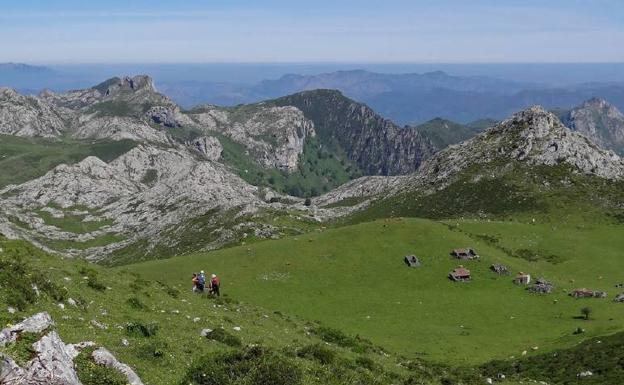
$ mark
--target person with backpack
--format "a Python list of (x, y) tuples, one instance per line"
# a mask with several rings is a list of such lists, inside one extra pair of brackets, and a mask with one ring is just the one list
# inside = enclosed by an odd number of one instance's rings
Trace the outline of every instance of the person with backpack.
[(220, 279), (213, 273), (211, 276), (210, 287), (210, 293), (216, 296), (220, 296)]
[(193, 283), (192, 290), (193, 292), (197, 292), (199, 290), (198, 288), (199, 280), (198, 275), (197, 273), (193, 273), (192, 276), (192, 285)]
[(204, 271), (202, 270), (198, 276), (198, 285), (197, 283), (198, 291), (203, 294), (205, 286), (206, 283), (206, 279)]

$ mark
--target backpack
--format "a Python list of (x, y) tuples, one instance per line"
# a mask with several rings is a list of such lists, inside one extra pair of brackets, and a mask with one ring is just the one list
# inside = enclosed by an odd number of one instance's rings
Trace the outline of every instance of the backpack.
[(198, 277), (198, 283), (203, 286), (204, 284), (205, 286), (205, 276), (200, 274)]

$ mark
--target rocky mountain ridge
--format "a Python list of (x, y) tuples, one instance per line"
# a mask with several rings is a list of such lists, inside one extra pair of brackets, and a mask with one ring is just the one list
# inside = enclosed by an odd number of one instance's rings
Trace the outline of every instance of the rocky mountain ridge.
[[(245, 162), (238, 169), (225, 154), (258, 163), (258, 167), (286, 174), (298, 172), (307, 150), (338, 164), (340, 159), (358, 156), (358, 163), (365, 166), (365, 150), (373, 150), (383, 154), (386, 163), (394, 161), (388, 153), (396, 142), (413, 161), (401, 163), (405, 170), (415, 170), (423, 156), (398, 133), (399, 129), (370, 110), (335, 93), (323, 106), (325, 110), (338, 101), (343, 107), (332, 114), (329, 123), (322, 122), (291, 103), (272, 101), (234, 108), (205, 106), (186, 112), (156, 91), (150, 77), (112, 78), (92, 88), (60, 94), (45, 91), (39, 97), (26, 97), (6, 89), (6, 104), (0, 105), (0, 118), (9, 123), (3, 133), (24, 136), (44, 136), (63, 141), (66, 136), (82, 140), (104, 139), (113, 140), (130, 139), (140, 144), (108, 163), (92, 155), (75, 164), (62, 164), (48, 171), (45, 175), (18, 185), (8, 185), (0, 191), (0, 228), (6, 236), (23, 238), (49, 251), (60, 251), (67, 255), (87, 257), (94, 260), (102, 260), (115, 253), (133, 253), (148, 254), (157, 249), (162, 253), (190, 251), (199, 248), (212, 248), (239, 241), (249, 235), (262, 238), (273, 237), (299, 230), (296, 223), (319, 220), (333, 214), (305, 207), (301, 198), (281, 196), (269, 187), (254, 186), (245, 179)], [(327, 149), (328, 143), (319, 140), (316, 149), (308, 144), (317, 138), (316, 127), (366, 143), (370, 137), (389, 147), (378, 149), (373, 146), (349, 148), (347, 155), (333, 154)], [(297, 215), (287, 226), (269, 223), (273, 218), (269, 213), (276, 210), (282, 215)], [(326, 94), (313, 92), (314, 103), (321, 103)], [(317, 160), (308, 157), (305, 167), (312, 167)], [(389, 133), (394, 141), (380, 142)], [(371, 172), (387, 170), (374, 167)]]
[(622, 155), (624, 154), (624, 115), (614, 106), (603, 99), (597, 98), (593, 98), (586, 101), (581, 105), (572, 109), (562, 117), (562, 121), (570, 128), (584, 135), (605, 149), (610, 149)]
[[(107, 163), (92, 155), (75, 164), (61, 164), (39, 178), (0, 189), (0, 231), (7, 236), (24, 238), (44, 249), (106, 262), (116, 258), (148, 258), (150, 254), (169, 255), (219, 247), (248, 238), (270, 238), (304, 231), (309, 223), (317, 223), (367, 207), (374, 198), (388, 198), (409, 190), (428, 195), (445, 188), (471, 169), (479, 169), (475, 180), (506, 171), (510, 164), (557, 166), (565, 163), (578, 172), (609, 180), (622, 179), (622, 160), (613, 153), (601, 150), (582, 135), (571, 132), (553, 115), (536, 106), (519, 113), (475, 137), (436, 154), (432, 143), (414, 128), (402, 128), (376, 114), (373, 110), (332, 90), (308, 91), (266, 102), (227, 108), (205, 105), (186, 112), (156, 91), (150, 78), (142, 76), (131, 78), (113, 78), (92, 88), (61, 94), (45, 92), (38, 97), (26, 97), (5, 89), (0, 107), (0, 121), (10, 122), (3, 133), (24, 136), (49, 136), (62, 140), (67, 135), (83, 139), (132, 139), (140, 144)], [(253, 185), (249, 179), (272, 171), (269, 178), (314, 175), (323, 183), (342, 181), (335, 176), (351, 167), (373, 176), (357, 179), (304, 205), (303, 199), (278, 193), (270, 183)], [(324, 169), (315, 168), (317, 163), (326, 165)]]
[[(353, 210), (365, 209), (373, 201), (386, 199), (405, 194), (412, 194), (417, 196), (430, 195), (443, 190), (459, 180), (468, 179), (472, 183), (488, 178), (493, 179), (510, 172), (517, 166), (536, 167), (540, 166), (553, 167), (567, 166), (575, 173), (595, 177), (609, 181), (620, 181), (624, 179), (624, 160), (611, 151), (601, 149), (586, 137), (565, 127), (555, 115), (537, 105), (518, 113), (465, 142), (450, 146), (424, 162), (418, 172), (410, 175), (386, 178), (378, 177), (363, 177), (339, 188), (317, 199), (315, 203), (322, 205), (335, 205), (344, 200), (357, 200), (358, 204), (352, 207)], [(463, 189), (471, 189), (464, 185)]]
[(423, 160), (431, 156), (434, 151), (433, 145), (415, 129), (399, 127), (389, 120), (382, 118), (367, 106), (344, 97), (340, 92), (332, 90), (316, 90), (303, 92), (278, 99), (273, 102), (279, 105), (293, 105), (303, 111), (304, 115), (315, 122), (316, 133), (328, 142), (335, 142), (344, 150), (349, 158), (357, 164), (367, 175), (392, 175), (409, 173), (417, 170)]
[[(19, 185), (11, 185), (2, 190), (0, 204), (3, 214), (0, 220), (0, 228), (5, 235), (27, 239), (45, 249), (53, 250), (55, 242), (68, 242), (63, 253), (97, 259), (140, 241), (147, 241), (146, 248), (151, 248), (166, 242), (174, 248), (177, 241), (176, 231), (182, 231), (181, 226), (193, 218), (206, 216), (204, 225), (214, 224), (213, 240), (202, 247), (214, 247), (236, 239), (240, 235), (227, 228), (220, 228), (220, 224), (253, 214), (269, 206), (268, 199), (274, 194), (250, 185), (230, 172), (221, 164), (203, 160), (185, 147), (161, 148), (149, 145), (140, 145), (110, 163), (106, 163), (95, 157), (89, 157), (74, 165), (60, 165), (41, 177)], [(81, 222), (92, 223), (93, 231), (77, 234), (46, 222), (41, 216), (61, 219), (74, 217)], [(276, 227), (265, 236), (280, 233)], [(98, 240), (108, 239), (99, 246)], [(254, 222), (249, 224), (253, 233)]]

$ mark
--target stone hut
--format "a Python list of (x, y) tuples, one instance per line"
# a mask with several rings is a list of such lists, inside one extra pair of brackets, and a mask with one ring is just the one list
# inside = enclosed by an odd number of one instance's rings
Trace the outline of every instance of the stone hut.
[(470, 248), (458, 248), (460, 249), (456, 249), (452, 250), (451, 255), (458, 259), (465, 260), (471, 260), (479, 258), (474, 249)]
[(529, 274), (521, 272), (517, 274), (513, 281), (515, 284), (520, 285), (527, 285), (531, 282), (531, 278), (530, 274)]
[(470, 270), (461, 265), (460, 266), (449, 273), (449, 278), (454, 281), (459, 282), (463, 282), (470, 281), (471, 279), (471, 275)]
[(414, 255), (407, 255), (409, 256), (405, 256), (404, 259), (405, 264), (409, 267), (419, 267), (421, 264), (419, 258)]

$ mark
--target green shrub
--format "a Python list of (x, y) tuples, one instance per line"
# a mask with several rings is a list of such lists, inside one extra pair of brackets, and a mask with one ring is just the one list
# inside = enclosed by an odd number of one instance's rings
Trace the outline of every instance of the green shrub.
[(243, 344), (239, 337), (233, 335), (229, 333), (222, 328), (219, 328), (212, 331), (206, 335), (208, 339), (219, 342), (232, 347), (241, 347)]
[(75, 358), (74, 363), (80, 381), (85, 385), (127, 385), (127, 379), (119, 372), (111, 368), (96, 364), (91, 358), (91, 354), (94, 350), (92, 347), (84, 350)]
[(140, 322), (131, 322), (126, 325), (126, 330), (128, 334), (141, 337), (151, 337), (155, 336), (159, 328), (156, 323), (149, 323), (145, 324)]
[(50, 281), (44, 273), (34, 269), (20, 256), (12, 257), (0, 257), (0, 292), (4, 298), (6, 304), (23, 311), (30, 305), (35, 304), (38, 298), (33, 286), (36, 286), (41, 294), (46, 295), (56, 301), (60, 301), (64, 300), (67, 294), (66, 290)]
[(135, 297), (131, 297), (126, 301), (129, 306), (137, 310), (143, 310), (147, 309), (147, 307), (139, 298)]
[(320, 326), (312, 330), (313, 333), (326, 342), (335, 344), (342, 347), (349, 348), (356, 353), (364, 353), (376, 351), (380, 351), (382, 349), (375, 348), (371, 342), (358, 336), (352, 337), (337, 329)]
[(157, 281), (157, 282), (169, 296), (175, 299), (179, 298), (180, 294), (180, 292), (179, 290), (164, 283), (159, 281)]
[(370, 370), (372, 372), (376, 372), (381, 371), (381, 366), (374, 361), (374, 360), (369, 357), (365, 356), (358, 356), (355, 361), (356, 365), (363, 368)]
[[(591, 339), (568, 349), (563, 349), (550, 353), (531, 356), (513, 360), (501, 360), (493, 361), (483, 365), (481, 369), (484, 375), (491, 377), (499, 373), (505, 373), (509, 378), (528, 379), (538, 381), (543, 381), (554, 384), (576, 384), (581, 383), (591, 385), (614, 384), (624, 384), (624, 374), (624, 333), (620, 332), (614, 335)], [(579, 380), (576, 374), (590, 369), (594, 375)]]
[(25, 332), (20, 334), (17, 340), (6, 347), (6, 352), (16, 363), (22, 367), (34, 357), (35, 352), (32, 346), (35, 342), (40, 340), (44, 333), (29, 333)]
[(306, 345), (297, 352), (297, 356), (302, 358), (311, 359), (315, 360), (324, 365), (333, 363), (336, 358), (336, 352), (320, 344)]
[(137, 348), (137, 356), (145, 360), (159, 360), (164, 358), (165, 354), (169, 347), (167, 343), (163, 341), (156, 341), (148, 343), (142, 345)]
[(86, 280), (87, 286), (93, 289), (98, 291), (102, 291), (106, 290), (106, 286), (98, 280), (97, 272), (91, 268), (82, 267), (79, 271), (81, 275), (85, 276)]
[(158, 177), (158, 171), (155, 169), (148, 169), (145, 173), (141, 181), (143, 184), (147, 184), (149, 185), (156, 181)]
[(298, 385), (302, 383), (302, 372), (295, 362), (283, 356), (260, 347), (255, 347), (244, 350), (225, 353), (215, 353), (204, 356), (195, 361), (189, 369), (180, 384), (186, 385)]

